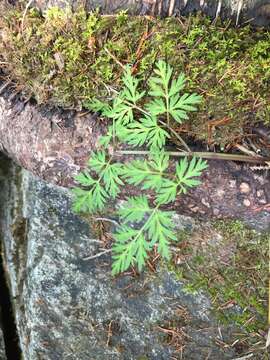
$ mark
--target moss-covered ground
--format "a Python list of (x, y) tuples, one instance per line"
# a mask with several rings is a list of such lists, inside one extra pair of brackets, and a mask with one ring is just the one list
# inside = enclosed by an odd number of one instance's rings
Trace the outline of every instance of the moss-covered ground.
[(235, 336), (227, 346), (241, 347), (241, 353), (254, 353), (254, 359), (267, 359), (269, 354), (265, 352), (265, 336), (267, 331), (268, 263), (268, 249), (270, 238), (270, 233), (258, 233), (248, 228), (239, 221), (219, 221), (214, 223), (196, 227), (192, 232), (180, 232), (179, 253), (177, 250), (173, 261), (169, 266), (170, 271), (174, 272), (178, 278), (185, 283), (185, 291), (194, 295), (201, 290), (206, 291), (211, 297), (214, 313), (221, 324), (226, 325), (236, 324), (239, 330), (235, 332)]
[(224, 146), (234, 144), (249, 136), (251, 127), (257, 122), (270, 123), (270, 32), (263, 29), (252, 29), (248, 26), (236, 29), (230, 26), (229, 22), (223, 24), (218, 21), (213, 24), (209, 18), (198, 15), (187, 18), (175, 18), (161, 19), (146, 17), (128, 17), (124, 12), (116, 16), (100, 16), (97, 12), (87, 15), (83, 10), (75, 12), (51, 8), (43, 15), (35, 9), (29, 9), (25, 14), (24, 7), (6, 7), (3, 2), (0, 9), (0, 62), (5, 74), (5, 80), (9, 79), (15, 82), (15, 90), (23, 93), (26, 98), (33, 97), (40, 103), (48, 103), (67, 108), (87, 108), (87, 103), (92, 96), (108, 97), (112, 95), (108, 90), (108, 85), (119, 88), (124, 65), (131, 64), (134, 73), (142, 78), (142, 87), (150, 76), (156, 59), (164, 59), (174, 67), (176, 73), (184, 71), (188, 79), (187, 91), (200, 93), (203, 97), (203, 102), (198, 113), (194, 114), (190, 122), (180, 127), (179, 131), (187, 132), (197, 139)]

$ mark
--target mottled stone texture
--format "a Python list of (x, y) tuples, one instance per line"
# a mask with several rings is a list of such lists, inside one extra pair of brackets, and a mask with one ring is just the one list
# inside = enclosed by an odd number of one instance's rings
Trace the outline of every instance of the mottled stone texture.
[[(20, 100), (11, 101), (0, 96), (0, 150), (4, 151), (18, 164), (46, 181), (65, 187), (71, 187), (75, 185), (74, 176), (85, 167), (91, 151), (96, 150), (99, 137), (106, 132), (105, 123), (96, 120), (95, 116), (88, 114), (81, 115), (72, 111), (62, 111), (58, 109), (45, 109), (30, 103), (26, 104)], [(270, 213), (267, 209), (270, 202), (270, 189), (269, 174), (252, 170), (249, 166), (230, 161), (208, 161), (209, 166), (202, 176), (202, 184), (190, 190), (187, 194), (177, 197), (176, 201), (170, 205), (172, 209), (193, 217), (194, 216), (207, 219), (212, 218), (232, 218), (242, 220), (262, 230), (270, 229)], [(139, 188), (124, 186), (120, 195), (122, 199), (128, 196), (142, 194)], [(118, 161), (128, 161), (127, 157), (118, 157)], [(242, 192), (243, 185), (248, 187), (248, 191)]]
[[(112, 360), (116, 359), (137, 360), (166, 360), (173, 356), (180, 360), (180, 353), (175, 352), (175, 347), (168, 345), (168, 338), (161, 328), (166, 328), (171, 321), (180, 328), (179, 347), (183, 347), (183, 360), (205, 360), (210, 353), (212, 360), (232, 359), (235, 355), (232, 349), (224, 350), (215, 343), (219, 334), (216, 321), (211, 312), (211, 304), (209, 299), (203, 292), (193, 296), (183, 291), (183, 284), (175, 279), (174, 275), (160, 267), (156, 274), (148, 272), (140, 277), (128, 275), (112, 278), (110, 274), (110, 257), (105, 256), (90, 260), (82, 258), (100, 251), (98, 242), (88, 223), (72, 213), (70, 209), (70, 195), (66, 189), (47, 184), (13, 165), (8, 166), (8, 162), (1, 157), (0, 194), (1, 198), (0, 211), (0, 227), (4, 245), (4, 258), (12, 295), (20, 343), (24, 359), (29, 360), (45, 359), (50, 360), (66, 359), (93, 360)], [(179, 228), (192, 228), (194, 222), (189, 218), (179, 217)], [(230, 341), (232, 328), (221, 328), (224, 341)]]
[(4, 341), (3, 337), (3, 333), (1, 327), (0, 328), (0, 360), (6, 360), (5, 349)]
[(200, 11), (214, 18), (220, 16), (223, 18), (233, 18), (236, 24), (244, 23), (250, 20), (253, 24), (261, 26), (269, 26), (270, 22), (270, 7), (269, 0), (35, 0), (33, 4), (43, 10), (47, 9), (48, 7), (55, 6), (63, 7), (70, 6), (74, 9), (80, 6), (84, 6), (89, 11), (98, 8), (105, 14), (111, 14), (119, 12), (121, 10), (128, 10), (131, 15), (159, 15), (163, 16), (186, 15), (195, 11)]

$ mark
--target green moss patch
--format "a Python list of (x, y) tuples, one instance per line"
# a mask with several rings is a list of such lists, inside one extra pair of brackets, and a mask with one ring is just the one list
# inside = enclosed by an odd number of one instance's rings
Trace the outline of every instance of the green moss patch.
[(267, 328), (268, 264), (268, 249), (270, 238), (269, 233), (259, 234), (246, 227), (239, 221), (219, 221), (205, 227), (195, 229), (193, 233), (182, 233), (179, 245), (181, 250), (170, 266), (170, 270), (175, 272), (176, 276), (184, 282), (186, 292), (195, 294), (202, 289), (210, 294), (215, 314), (221, 323), (227, 325), (236, 325), (240, 328), (235, 337), (236, 344), (240, 345), (247, 351), (252, 348), (255, 353), (260, 352), (264, 345)]
[(94, 96), (112, 97), (111, 87), (119, 90), (124, 65), (131, 64), (134, 73), (141, 77), (143, 86), (151, 74), (156, 59), (164, 59), (173, 66), (177, 73), (184, 71), (188, 79), (187, 89), (191, 92), (200, 93), (204, 99), (199, 112), (193, 115), (189, 126), (179, 128), (179, 131), (186, 131), (197, 139), (206, 140), (224, 146), (242, 138), (256, 121), (270, 122), (270, 96), (269, 92), (270, 72), (270, 33), (265, 30), (254, 30), (248, 26), (238, 29), (231, 28), (228, 24), (212, 24), (209, 19), (200, 15), (190, 17), (184, 20), (179, 18), (157, 19), (145, 17), (129, 17), (122, 12), (117, 16), (101, 16), (97, 13), (87, 14), (82, 10), (75, 13), (54, 8), (49, 9), (43, 17), (36, 9), (28, 10), (27, 14), (23, 16), (24, 9), (7, 8), (0, 4), (0, 56), (1, 66), (7, 77), (16, 83), (16, 89), (22, 91), (25, 97), (35, 97), (38, 103), (48, 103), (67, 108), (87, 108), (88, 100)]

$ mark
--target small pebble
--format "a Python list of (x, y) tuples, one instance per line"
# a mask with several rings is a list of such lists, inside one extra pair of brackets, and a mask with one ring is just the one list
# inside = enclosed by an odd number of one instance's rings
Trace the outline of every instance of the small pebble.
[(248, 207), (252, 204), (251, 203), (248, 199), (244, 199), (243, 203), (244, 205), (244, 206)]
[(240, 192), (243, 193), (249, 193), (251, 189), (250, 188), (249, 184), (244, 182), (240, 184)]
[(203, 197), (201, 201), (203, 205), (209, 208), (210, 208), (210, 205), (208, 201), (204, 198)]
[(229, 185), (231, 188), (235, 188), (236, 186), (236, 180), (231, 180), (229, 181)]

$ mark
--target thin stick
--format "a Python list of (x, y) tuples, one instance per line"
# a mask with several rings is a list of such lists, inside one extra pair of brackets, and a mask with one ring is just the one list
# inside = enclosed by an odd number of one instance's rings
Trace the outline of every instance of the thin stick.
[(102, 256), (106, 254), (111, 252), (113, 250), (111, 249), (108, 249), (104, 250), (105, 251), (99, 253), (92, 256), (89, 256), (82, 259), (82, 260), (86, 261), (84, 260), (91, 260)]
[(238, 144), (234, 146), (236, 147), (236, 148), (246, 154), (254, 157), (255, 156), (257, 155), (254, 151), (247, 149), (243, 146)]
[(232, 360), (244, 360), (252, 358), (254, 355), (255, 354), (251, 353), (249, 354), (239, 358), (235, 358)]
[(98, 221), (104, 221), (109, 222), (117, 226), (120, 226), (120, 224), (115, 220), (107, 218), (101, 217), (95, 217), (95, 220)]
[(123, 64), (116, 58), (114, 54), (113, 54), (105, 47), (104, 46), (104, 50), (108, 53), (110, 57), (112, 57), (113, 60), (121, 67), (125, 70), (125, 68)]
[(29, 0), (29, 1), (26, 6), (22, 17), (21, 26), (21, 32), (25, 31), (24, 30), (24, 22), (26, 14), (30, 6), (34, 0)]
[(4, 83), (0, 89), (0, 96), (2, 93), (11, 82), (12, 81), (7, 81), (5, 84)]
[(179, 134), (172, 128), (166, 123), (160, 120), (159, 121), (159, 122), (170, 130), (177, 138), (189, 153), (191, 152), (191, 150)]
[[(234, 154), (215, 153), (207, 152), (169, 152), (171, 151), (165, 152), (165, 153), (171, 156), (178, 157), (192, 156), (206, 159), (235, 161), (255, 163), (265, 163), (269, 161), (270, 161), (270, 158), (256, 157)], [(122, 155), (148, 155), (152, 152), (148, 151), (118, 150), (113, 154), (121, 156)]]

